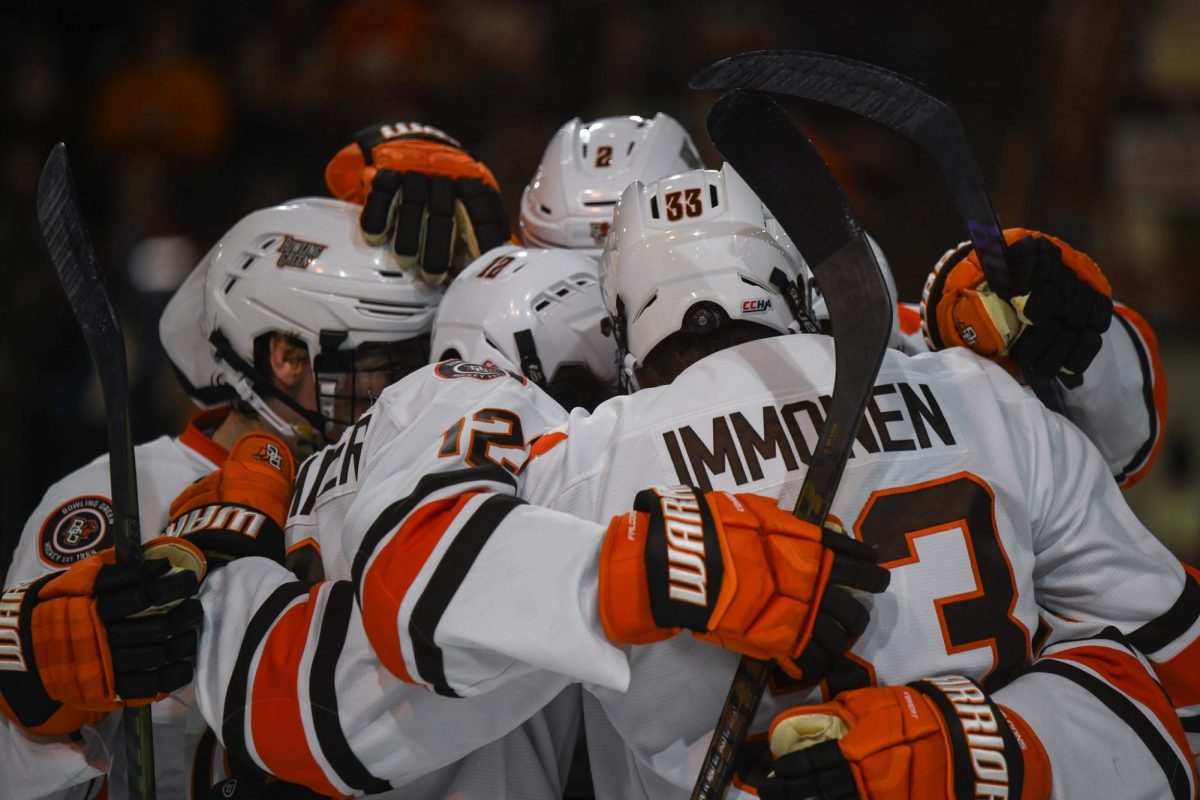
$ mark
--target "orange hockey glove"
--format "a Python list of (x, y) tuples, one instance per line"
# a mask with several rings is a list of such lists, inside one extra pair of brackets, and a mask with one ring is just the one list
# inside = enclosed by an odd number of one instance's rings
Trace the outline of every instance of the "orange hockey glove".
[(813, 680), (823, 675), (850, 639), (862, 633), (868, 621), (867, 611), (843, 586), (877, 593), (887, 588), (891, 573), (879, 566), (874, 550), (829, 528), (823, 531), (779, 508), (774, 499), (748, 494), (709, 493), (702, 495), (691, 487), (658, 487), (637, 493), (633, 512), (613, 518), (605, 537), (599, 571), (599, 611), (608, 640), (618, 644), (642, 644), (666, 639), (685, 627), (704, 640), (758, 659), (775, 659), (791, 677)]
[(235, 443), (222, 467), (189, 486), (171, 503), (168, 524), (162, 533), (167, 536), (180, 536), (194, 543), (206, 556), (212, 569), (243, 556), (263, 556), (282, 564), (285, 556), (283, 532), (294, 476), (294, 459), (282, 441), (268, 433), (255, 432), (243, 435)]
[(1043, 800), (1050, 795), (1051, 775), (1049, 760), (1037, 736), (1016, 713), (995, 704), (973, 680), (957, 676), (924, 679), (906, 686), (869, 688), (844, 692), (826, 704), (794, 708), (777, 716), (770, 729), (770, 746), (775, 760), (769, 777), (757, 787), (763, 800), (806, 800), (811, 797), (832, 800), (929, 800), (963, 798), (1010, 798), (1014, 800)]
[(1059, 239), (1038, 232), (1018, 228), (1005, 230), (1009, 262), (1020, 285), (1029, 285), (1030, 292), (1006, 302), (989, 289), (976, 253), (968, 243), (945, 254), (928, 277), (921, 304), (922, 328), (932, 350), (961, 345), (994, 360), (1012, 371), (1016, 368), (1040, 377), (1058, 377), (1068, 388), (1081, 385), (1083, 373), (1101, 348), (1101, 335), (1109, 326), (1112, 315), (1112, 293), (1108, 282), (1092, 259)]
[(437, 129), (416, 123), (399, 123), (365, 128), (327, 164), (326, 181), (331, 192), (340, 199), (364, 205), (359, 224), (367, 241), (377, 245), (390, 241), (402, 269), (417, 264), (422, 279), (434, 286), (447, 280), (452, 266), (464, 266), (491, 248), (510, 241), (509, 225), (496, 181), (490, 170), (463, 150), (459, 142)]
[(191, 681), (196, 647), (196, 632), (203, 616), (199, 602), (194, 598), (205, 569), (204, 557), (191, 543), (160, 537), (146, 544), (146, 560), (141, 564), (115, 563), (115, 551), (110, 548), (28, 584), (5, 591), (0, 599), (0, 711), (28, 730), (43, 735), (67, 734), (121, 707), (141, 705), (161, 698)]

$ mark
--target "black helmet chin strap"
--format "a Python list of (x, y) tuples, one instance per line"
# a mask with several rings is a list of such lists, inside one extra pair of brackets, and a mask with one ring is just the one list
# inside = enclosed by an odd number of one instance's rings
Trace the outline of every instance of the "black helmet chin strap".
[(514, 332), (514, 338), (520, 360), (520, 366), (522, 373), (541, 388), (546, 390), (547, 384), (547, 378), (542, 364), (538, 356), (531, 329), (525, 329)]
[(326, 431), (327, 419), (320, 412), (307, 409), (292, 398), (278, 389), (273, 382), (256, 369), (236, 352), (227, 338), (219, 329), (215, 329), (208, 339), (215, 349), (215, 358), (228, 364), (248, 380), (254, 392), (261, 396), (275, 398), (297, 413), (319, 432), (323, 435)]
[(808, 333), (821, 333), (820, 327), (814, 322), (810, 313), (805, 309), (805, 305), (802, 300), (801, 287), (802, 278), (798, 276), (795, 281), (790, 281), (780, 268), (775, 267), (768, 279), (781, 293), (795, 321), (799, 328), (799, 332)]

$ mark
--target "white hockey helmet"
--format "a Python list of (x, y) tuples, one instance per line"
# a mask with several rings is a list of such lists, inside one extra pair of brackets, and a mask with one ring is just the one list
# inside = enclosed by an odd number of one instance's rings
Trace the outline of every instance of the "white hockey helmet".
[(584, 123), (578, 117), (563, 125), (552, 139), (534, 176), (522, 193), (519, 216), (521, 240), (529, 246), (575, 248), (598, 258), (613, 218), (613, 209), (623, 190), (635, 180), (649, 181), (702, 166), (693, 141), (677, 120), (660, 112), (649, 120), (637, 116), (607, 117)]
[[(395, 268), (386, 249), (366, 244), (359, 229), (359, 207), (339, 200), (312, 197), (299, 199), (249, 214), (232, 227), (204, 257), (168, 303), (159, 324), (162, 344), (186, 390), (201, 406), (241, 399), (285, 436), (310, 438), (312, 433), (287, 423), (265, 402), (268, 397), (279, 399), (307, 420), (314, 429), (328, 436), (330, 424), (349, 425), (382, 387), (428, 361), (428, 333), (442, 292)], [(307, 409), (278, 390), (256, 363), (256, 347), (262, 348), (268, 334), (279, 332), (305, 343), (316, 380), (318, 409)]]
[(457, 358), (476, 363), (487, 362), (523, 374), (569, 408), (577, 405), (591, 408), (616, 392), (617, 382), (617, 352), (614, 340), (601, 331), (608, 316), (599, 292), (596, 261), (579, 252), (562, 249), (540, 249), (503, 245), (489, 250), (460, 273), (447, 289), (434, 321), (431, 351), (434, 360)]
[(634, 370), (659, 343), (680, 330), (701, 334), (732, 320), (750, 321), (781, 333), (795, 330), (795, 316), (789, 290), (802, 285), (804, 264), (795, 248), (781, 242), (767, 230), (768, 222), (761, 201), (728, 163), (720, 170), (694, 170), (647, 184), (635, 183), (625, 190), (617, 207), (613, 231), (599, 261), (600, 285), (622, 355), (624, 378), (635, 389)]

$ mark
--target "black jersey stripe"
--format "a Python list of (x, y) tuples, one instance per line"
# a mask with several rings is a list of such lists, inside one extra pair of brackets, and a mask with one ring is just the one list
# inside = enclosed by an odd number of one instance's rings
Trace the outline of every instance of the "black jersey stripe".
[(1046, 659), (1034, 665), (1030, 671), (1052, 674), (1073, 682), (1100, 700), (1109, 710), (1126, 724), (1146, 747), (1163, 772), (1171, 792), (1171, 796), (1177, 800), (1187, 800), (1193, 796), (1190, 781), (1190, 768), (1181, 759), (1168, 740), (1134, 703), (1131, 699), (1107, 683), (1084, 670), (1060, 660)]
[(289, 604), (296, 598), (308, 592), (311, 586), (308, 582), (296, 581), (283, 584), (274, 590), (251, 619), (241, 643), (235, 665), (228, 684), (222, 718), (222, 739), (231, 756), (247, 765), (257, 765), (250, 755), (245, 736), (245, 719), (250, 679), (249, 670), (255, 654), (261, 647), (269, 631)]
[(1200, 734), (1200, 716), (1185, 716), (1180, 718), (1185, 732), (1192, 734)]
[(440, 620), (482, 549), (494, 531), (512, 510), (524, 502), (520, 499), (505, 495), (496, 495), (485, 500), (465, 523), (446, 550), (413, 608), (409, 628), (417, 670), (424, 681), (432, 686), (437, 693), (452, 697), (459, 696), (449, 685), (445, 675), (442, 651), (435, 643), (435, 633)]
[(1183, 589), (1177, 601), (1165, 613), (1129, 634), (1128, 639), (1142, 654), (1151, 655), (1175, 641), (1189, 630), (1200, 616), (1200, 585), (1193, 576), (1185, 571), (1185, 581)]
[(1144, 342), (1134, 326), (1119, 313), (1115, 312), (1113, 316), (1123, 327), (1133, 342), (1142, 376), (1143, 386), (1143, 399), (1149, 424), (1149, 432), (1148, 437), (1129, 462), (1115, 478), (1118, 484), (1123, 483), (1128, 476), (1145, 464), (1159, 436), (1159, 422), (1153, 396), (1153, 372), (1150, 355)]
[(516, 490), (516, 479), (508, 472), (496, 465), (487, 465), (425, 475), (418, 482), (411, 494), (387, 506), (368, 530), (358, 548), (352, 566), (351, 573), (356, 592), (361, 603), (361, 582), (367, 563), (381, 541), (400, 524), (402, 520), (431, 494), (457, 484), (468, 484), (486, 481), (503, 483)]
[(309, 683), (309, 696), (314, 730), (321, 751), (342, 782), (353, 789), (375, 794), (390, 790), (391, 784), (373, 775), (353, 752), (341, 726), (336, 689), (336, 667), (344, 645), (354, 605), (353, 585), (348, 581), (337, 581), (330, 585), (310, 670)]

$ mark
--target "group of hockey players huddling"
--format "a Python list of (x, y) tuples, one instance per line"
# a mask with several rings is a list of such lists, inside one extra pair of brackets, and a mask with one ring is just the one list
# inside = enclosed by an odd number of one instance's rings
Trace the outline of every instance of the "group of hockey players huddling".
[[(411, 123), (369, 128), (336, 155), (325, 172), (333, 198), (302, 198), (248, 214), (211, 248), (165, 309), (159, 333), (180, 380), (202, 408), (182, 433), (136, 447), (145, 565), (115, 564), (107, 460), (104, 456), (52, 485), (23, 530), (0, 607), (0, 797), (123, 798), (126, 776), (118, 709), (152, 702), (157, 790), (165, 798), (383, 796), (410, 798), (561, 798), (582, 732), (596, 798), (687, 798), (740, 656), (773, 659), (777, 667), (728, 796), (779, 798), (1188, 798), (1198, 794), (1194, 755), (1200, 734), (1200, 587), (1129, 510), (1120, 493), (1150, 469), (1161, 437), (1166, 389), (1152, 331), (1134, 311), (1112, 301), (1109, 285), (1092, 259), (1051, 235), (1007, 230), (1012, 266), (1030, 276), (1028, 299), (1014, 307), (990, 292), (970, 245), (953, 247), (932, 270), (919, 305), (896, 305), (893, 338), (824, 530), (789, 514), (826, 412), (835, 366), (830, 331), (818, 285), (774, 218), (731, 167), (705, 171), (684, 128), (664, 114), (569, 122), (558, 131), (521, 199), (517, 245), (491, 172), (442, 131)], [(1021, 382), (1023, 374), (1049, 379), (1039, 397)]]

